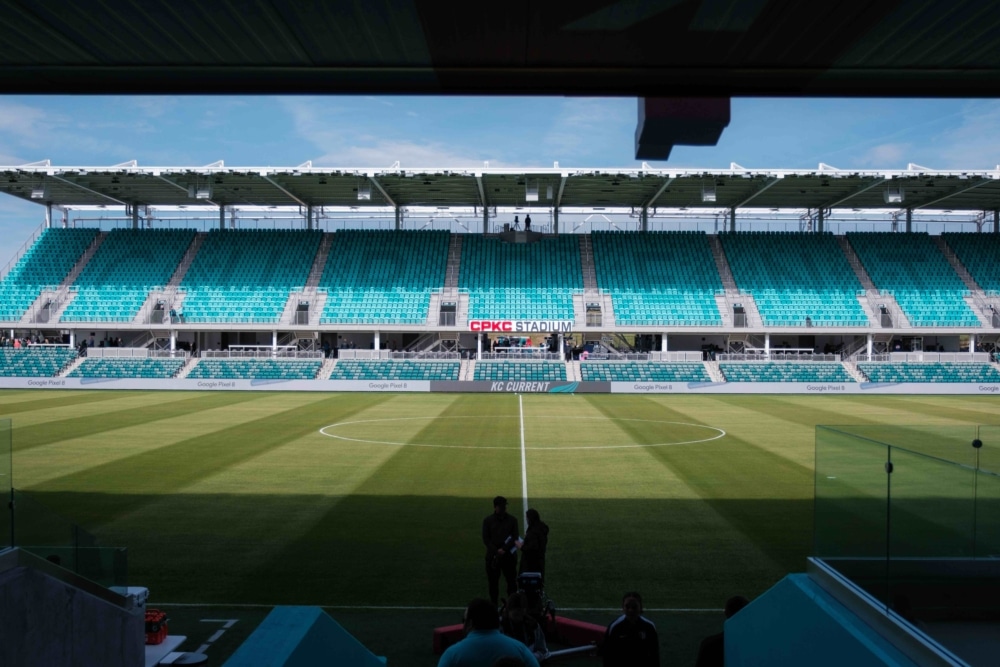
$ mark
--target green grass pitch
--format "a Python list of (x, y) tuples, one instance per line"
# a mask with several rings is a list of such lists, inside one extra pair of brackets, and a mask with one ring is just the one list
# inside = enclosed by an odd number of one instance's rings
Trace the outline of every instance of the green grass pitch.
[(0, 417), (13, 420), (13, 485), (97, 536), (102, 544), (128, 546), (130, 583), (149, 587), (155, 601), (179, 603), (454, 608), (486, 593), (480, 526), (495, 494), (508, 496), (523, 533), (522, 488), (551, 528), (546, 589), (559, 607), (609, 620), (624, 590), (639, 589), (652, 609), (718, 609), (730, 594), (758, 595), (789, 572), (802, 571), (812, 548), (815, 426), (821, 424), (963, 426), (1000, 423), (995, 397), (885, 396), (506, 395), (56, 391), (2, 391)]

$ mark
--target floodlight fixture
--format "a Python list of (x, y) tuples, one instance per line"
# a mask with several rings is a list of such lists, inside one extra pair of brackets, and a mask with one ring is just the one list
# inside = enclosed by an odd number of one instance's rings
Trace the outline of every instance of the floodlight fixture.
[(537, 202), (539, 199), (539, 185), (537, 180), (533, 181), (527, 179), (525, 185), (526, 189), (525, 200), (531, 202)]
[(899, 204), (903, 203), (905, 196), (903, 188), (899, 185), (889, 185), (884, 193), (884, 201), (888, 204)]
[(371, 201), (371, 188), (370, 184), (366, 182), (366, 183), (359, 184), (357, 191), (357, 199), (360, 201)]
[(203, 185), (191, 185), (188, 189), (188, 194), (190, 198), (204, 200), (212, 199), (212, 187), (208, 183)]
[(37, 185), (32, 188), (30, 195), (32, 199), (41, 200), (46, 198), (47, 194), (47, 188), (43, 185)]
[(702, 188), (702, 202), (707, 203), (713, 203), (717, 201), (717, 193), (715, 185), (704, 185)]

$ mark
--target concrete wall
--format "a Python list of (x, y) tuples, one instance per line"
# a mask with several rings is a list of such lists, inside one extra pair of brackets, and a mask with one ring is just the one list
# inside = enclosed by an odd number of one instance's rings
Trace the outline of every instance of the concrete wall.
[(0, 571), (0, 665), (7, 667), (67, 667), (85, 665), (100, 665), (104, 667), (142, 667), (145, 659), (144, 632), (144, 614), (142, 609), (128, 610), (29, 566), (19, 565)]

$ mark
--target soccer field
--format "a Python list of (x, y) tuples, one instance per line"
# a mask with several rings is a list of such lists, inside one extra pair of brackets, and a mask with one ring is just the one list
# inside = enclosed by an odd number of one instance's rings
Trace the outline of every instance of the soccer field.
[(562, 610), (616, 608), (624, 589), (642, 590), (650, 609), (718, 609), (729, 594), (758, 595), (789, 572), (802, 571), (811, 549), (814, 429), (817, 424), (1000, 425), (1000, 411), (993, 397), (693, 396), (228, 393), (216, 392), (0, 391), (0, 417), (12, 419), (14, 486), (97, 536), (102, 544), (129, 547), (129, 583), (149, 587), (156, 601), (177, 603), (306, 604), (334, 607), (458, 607), (486, 592), (480, 526), (496, 494), (508, 496), (523, 533), (524, 498), (551, 527), (546, 590)]

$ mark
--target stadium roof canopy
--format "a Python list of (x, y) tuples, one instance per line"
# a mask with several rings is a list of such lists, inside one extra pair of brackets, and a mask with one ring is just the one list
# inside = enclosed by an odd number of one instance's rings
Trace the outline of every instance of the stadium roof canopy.
[(75, 0), (0, 0), (0, 90), (7, 92), (76, 93), (231, 92), (571, 94), (644, 96), (837, 95), (862, 96), (995, 96), (1000, 93), (1000, 14), (993, 3), (980, 0), (921, 1), (917, 0), (828, 0), (819, 3), (778, 0), (525, 0), (453, 3), (434, 0), (374, 0), (362, 2), (279, 2), (271, 0)]
[(55, 166), (45, 163), (20, 166), (0, 166), (0, 192), (41, 204), (64, 208), (166, 206), (355, 207), (545, 207), (600, 209), (609, 207), (719, 210), (732, 209), (908, 209), (928, 211), (991, 211), (1000, 209), (1000, 169), (983, 171), (936, 171), (913, 165), (904, 170), (886, 171), (841, 170), (822, 165), (815, 171), (745, 169), (735, 164), (729, 170), (540, 168), (372, 169), (315, 168), (308, 164), (297, 167), (224, 167), (222, 163), (201, 167), (138, 167), (134, 162), (110, 167)]

